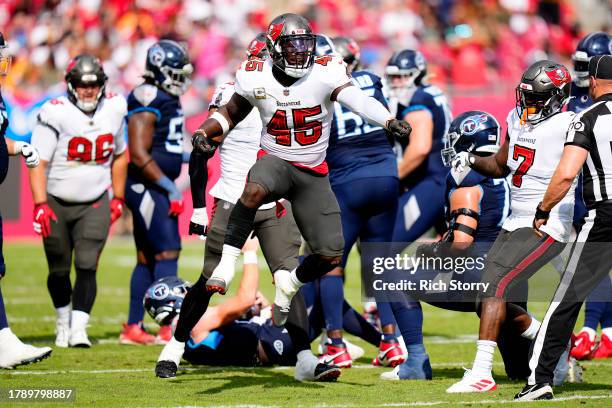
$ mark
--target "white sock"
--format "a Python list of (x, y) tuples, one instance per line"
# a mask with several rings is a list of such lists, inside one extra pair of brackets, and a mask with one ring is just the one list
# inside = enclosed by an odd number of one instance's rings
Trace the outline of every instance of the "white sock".
[(304, 283), (299, 280), (296, 273), (297, 269), (297, 268), (290, 272), (291, 281), (296, 290), (300, 288), (300, 287), (304, 285)]
[(85, 312), (81, 311), (73, 310), (71, 317), (71, 329), (76, 331), (85, 330), (87, 326), (89, 319), (89, 314)]
[(228, 245), (224, 244), (223, 246), (222, 253), (222, 260), (236, 262), (241, 253), (241, 249)]
[[(589, 327), (584, 326), (580, 331), (581, 332), (586, 332), (588, 335), (591, 342), (594, 342), (595, 340), (596, 335), (596, 331)], [(602, 330), (602, 333), (606, 333), (603, 331), (606, 329)]]
[(487, 340), (477, 340), (477, 351), (472, 370), (476, 374), (481, 375), (487, 377), (492, 377), (492, 372), (491, 374), (492, 369), (494, 352), (497, 345), (496, 342)]
[(70, 326), (71, 309), (71, 305), (69, 302), (69, 304), (63, 307), (56, 308), (57, 321), (66, 326)]
[(165, 345), (157, 361), (173, 361), (178, 367), (185, 348), (185, 343), (177, 340), (173, 336), (169, 342)]
[(612, 327), (605, 327), (607, 328), (602, 328), (602, 335), (604, 335), (605, 334), (608, 338), (612, 340)]
[(536, 319), (532, 316), (532, 320), (530, 326), (520, 335), (523, 337), (532, 340), (536, 338), (538, 332), (541, 325), (541, 323)]

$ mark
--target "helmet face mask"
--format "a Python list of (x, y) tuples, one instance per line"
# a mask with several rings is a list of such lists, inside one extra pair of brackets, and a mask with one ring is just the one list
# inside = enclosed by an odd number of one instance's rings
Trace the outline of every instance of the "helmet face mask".
[(306, 19), (296, 14), (286, 13), (275, 18), (269, 26), (266, 36), (267, 47), (275, 67), (283, 72), (287, 75), (294, 78), (300, 78), (306, 75), (310, 70), (314, 62), (316, 43), (316, 38), (312, 31), (308, 22)]
[(166, 77), (160, 85), (167, 92), (175, 96), (179, 96), (185, 93), (191, 84), (191, 76), (193, 72), (193, 68), (191, 64), (187, 64), (182, 68), (177, 69), (167, 66), (160, 67), (161, 72)]
[(193, 67), (189, 60), (186, 50), (179, 43), (169, 40), (160, 40), (149, 48), (147, 52), (147, 57), (144, 77), (151, 80), (159, 87), (171, 95), (178, 97), (186, 92), (191, 82), (191, 76), (193, 72)]
[(579, 87), (588, 87), (589, 83), (588, 64), (591, 58), (598, 55), (608, 55), (612, 54), (612, 37), (608, 34), (604, 32), (593, 32), (584, 37), (578, 44), (575, 52), (572, 56), (574, 66), (575, 84)]
[(8, 75), (10, 68), (12, 60), (12, 58), (8, 53), (8, 48), (5, 44), (4, 46), (0, 46), (0, 76), (4, 76)]
[(452, 161), (457, 154), (461, 152), (466, 152), (474, 154), (478, 156), (488, 156), (496, 153), (499, 149), (501, 144), (500, 131), (500, 127), (495, 117), (484, 111), (469, 111), (461, 114), (454, 119), (451, 124), (447, 133), (443, 139), (444, 147), (441, 151), (442, 161), (445, 166), (450, 167)]
[(100, 102), (104, 95), (107, 78), (100, 61), (96, 58), (87, 54), (81, 54), (73, 59), (69, 64), (66, 71), (65, 79), (67, 83), (68, 93), (68, 98), (81, 110), (86, 113), (90, 113), (96, 110)]

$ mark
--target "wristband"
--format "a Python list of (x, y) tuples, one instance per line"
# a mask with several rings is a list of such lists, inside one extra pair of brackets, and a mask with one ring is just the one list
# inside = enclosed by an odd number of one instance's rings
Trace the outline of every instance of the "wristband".
[(216, 120), (219, 124), (221, 127), (223, 132), (223, 136), (224, 136), (229, 132), (230, 128), (229, 122), (227, 120), (222, 114), (217, 111), (215, 111), (210, 117), (210, 119)]
[(258, 258), (257, 253), (258, 252), (249, 250), (250, 251), (245, 251), (243, 254), (243, 265), (252, 264), (258, 265)]
[(541, 219), (548, 220), (551, 211), (550, 210), (546, 211), (542, 209), (541, 208), (542, 202), (539, 202), (538, 207), (537, 205), (535, 217), (537, 219)]

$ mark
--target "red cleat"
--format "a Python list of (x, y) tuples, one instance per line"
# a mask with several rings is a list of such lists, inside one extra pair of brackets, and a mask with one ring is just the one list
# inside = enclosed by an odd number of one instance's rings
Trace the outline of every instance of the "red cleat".
[(120, 335), (120, 344), (139, 345), (150, 345), (155, 344), (156, 337), (146, 332), (139, 323), (131, 324), (124, 323), (123, 329)]
[(326, 347), (327, 349), (325, 353), (319, 359), (320, 363), (322, 363), (330, 365), (334, 365), (340, 368), (350, 368), (352, 364), (352, 359), (348, 352), (345, 344), (343, 343), (340, 345), (333, 345), (328, 343)]
[(612, 357), (612, 340), (606, 334), (602, 334), (600, 342), (597, 348), (594, 353), (594, 359), (604, 359)]
[(155, 338), (155, 343), (158, 344), (167, 344), (171, 339), (173, 334), (172, 331), (172, 327), (169, 323), (168, 325), (164, 325), (160, 326), (160, 329), (158, 333)]
[(581, 331), (575, 337), (572, 343), (571, 356), (579, 360), (588, 360), (592, 359), (596, 348), (596, 343), (590, 339), (589, 334), (585, 331)]
[(397, 340), (387, 341), (381, 340), (379, 353), (376, 358), (373, 359), (372, 364), (378, 366), (394, 367), (401, 364), (405, 361), (405, 354)]

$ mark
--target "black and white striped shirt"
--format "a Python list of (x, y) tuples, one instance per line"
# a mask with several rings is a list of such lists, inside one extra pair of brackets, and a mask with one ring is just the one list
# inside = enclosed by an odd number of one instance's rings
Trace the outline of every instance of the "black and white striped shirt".
[(612, 92), (595, 99), (593, 105), (576, 115), (569, 127), (565, 144), (578, 146), (588, 150), (589, 154), (583, 168), (583, 196), (587, 208), (592, 209), (602, 202), (612, 199)]

